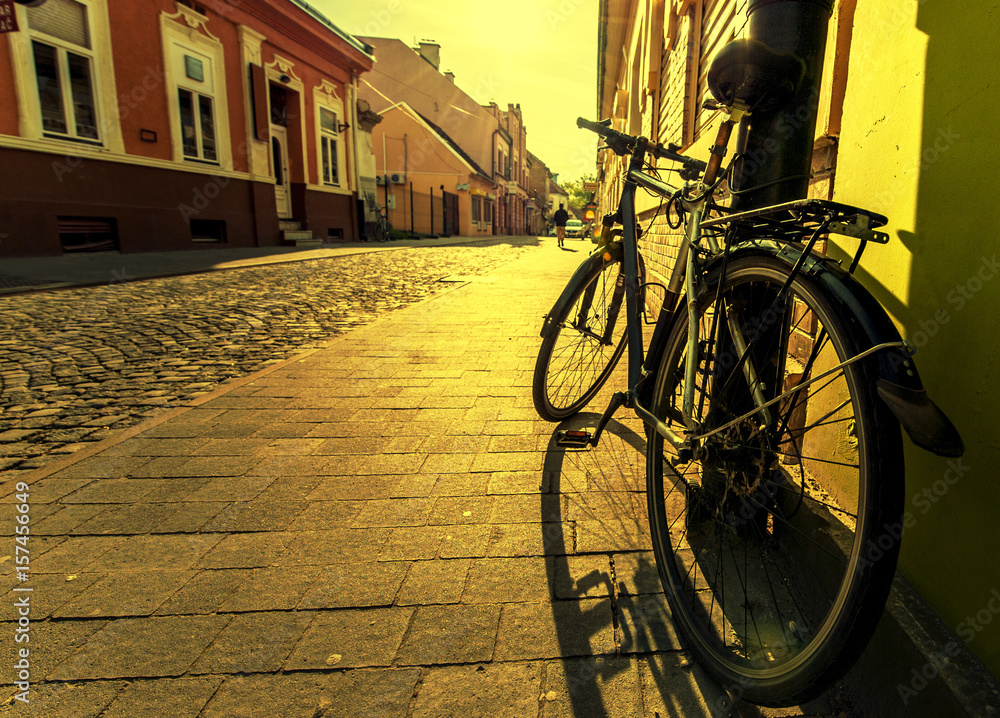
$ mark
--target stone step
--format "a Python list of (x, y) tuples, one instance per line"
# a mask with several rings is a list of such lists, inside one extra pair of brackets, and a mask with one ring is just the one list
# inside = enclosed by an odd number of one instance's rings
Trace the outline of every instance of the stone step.
[(302, 229), (301, 222), (296, 221), (292, 220), (279, 220), (279, 229), (282, 231), (298, 231)]
[(322, 239), (314, 237), (311, 230), (282, 230), (282, 236), (283, 242), (287, 244), (293, 244), (297, 247), (318, 247), (322, 246)]

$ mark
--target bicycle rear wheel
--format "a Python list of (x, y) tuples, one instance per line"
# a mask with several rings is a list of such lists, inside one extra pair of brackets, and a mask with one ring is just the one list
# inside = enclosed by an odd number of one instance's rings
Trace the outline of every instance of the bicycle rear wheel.
[[(647, 446), (647, 495), (654, 554), (676, 625), (700, 662), (730, 691), (753, 702), (776, 706), (796, 704), (814, 697), (847, 670), (865, 646), (881, 614), (895, 569), (903, 498), (902, 446), (898, 423), (875, 394), (876, 369), (866, 360), (836, 368), (859, 352), (842, 311), (813, 280), (800, 274), (781, 292), (789, 275), (789, 266), (768, 255), (732, 259), (724, 277), (710, 278), (696, 313), (700, 334), (690, 409), (699, 435), (721, 429), (700, 442), (693, 458), (681, 457), (654, 432)], [(654, 389), (653, 412), (683, 434), (687, 317), (681, 315), (670, 336)], [(768, 400), (798, 386), (798, 392), (745, 419), (738, 418), (756, 408), (754, 398)]]
[[(593, 398), (607, 380), (623, 353), (626, 345), (625, 280), (622, 260), (619, 254), (597, 266), (576, 288), (559, 316), (552, 317), (556, 329), (541, 344), (533, 375), (533, 401), (538, 415), (550, 421), (559, 421), (578, 412)], [(645, 274), (640, 256), (640, 277)]]
[(388, 238), (385, 226), (382, 221), (377, 220), (373, 222), (366, 222), (366, 239), (370, 241), (385, 242)]

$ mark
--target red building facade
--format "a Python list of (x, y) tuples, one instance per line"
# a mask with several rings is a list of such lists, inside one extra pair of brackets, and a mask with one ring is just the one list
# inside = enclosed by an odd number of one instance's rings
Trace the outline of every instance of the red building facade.
[(358, 76), (372, 68), (370, 49), (298, 0), (145, 0), (141, 3), (104, 0), (48, 0), (36, 7), (16, 6), (19, 31), (0, 36), (0, 233), (0, 256), (53, 255), (82, 249), (107, 248), (127, 252), (189, 249), (207, 245), (272, 246), (287, 240), (280, 221), (293, 221), (318, 238), (357, 239), (358, 230), (356, 151), (354, 133)]

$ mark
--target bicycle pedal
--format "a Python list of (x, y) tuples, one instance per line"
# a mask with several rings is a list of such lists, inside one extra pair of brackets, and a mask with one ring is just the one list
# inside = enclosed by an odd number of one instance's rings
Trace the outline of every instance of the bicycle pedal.
[(561, 430), (557, 433), (556, 446), (572, 448), (580, 448), (589, 447), (592, 442), (592, 435), (587, 430)]

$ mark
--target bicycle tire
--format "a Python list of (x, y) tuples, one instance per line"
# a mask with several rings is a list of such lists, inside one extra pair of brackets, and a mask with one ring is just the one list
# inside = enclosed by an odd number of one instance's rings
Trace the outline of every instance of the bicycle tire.
[[(609, 261), (601, 262), (580, 282), (558, 316), (552, 318), (557, 328), (542, 341), (536, 362), (533, 377), (533, 403), (538, 414), (548, 421), (560, 421), (580, 411), (602, 387), (619, 361), (627, 344), (623, 264), (620, 252)], [(644, 277), (644, 264), (639, 256), (640, 277)]]
[[(697, 659), (729, 692), (755, 703), (773, 706), (795, 705), (817, 696), (852, 665), (875, 629), (893, 580), (903, 504), (902, 442), (898, 422), (875, 394), (876, 366), (871, 358), (847, 365), (776, 404), (770, 418), (758, 413), (704, 440), (704, 450), (683, 459), (653, 431), (647, 446), (647, 495), (651, 535), (658, 570), (678, 631)], [(750, 382), (738, 361), (729, 314), (751, 345), (750, 354), (762, 371), (756, 379), (770, 399), (860, 353), (844, 312), (816, 281), (800, 273), (789, 285), (785, 300), (775, 300), (791, 271), (788, 265), (768, 254), (732, 258), (723, 278), (717, 268), (699, 302), (696, 316), (707, 340), (699, 343), (695, 383), (695, 415), (707, 432), (753, 410)], [(653, 394), (653, 413), (680, 432), (688, 317), (682, 311), (668, 339)]]
[(366, 239), (369, 241), (383, 242), (387, 240), (384, 224), (380, 221), (376, 220), (376, 221), (366, 223)]

